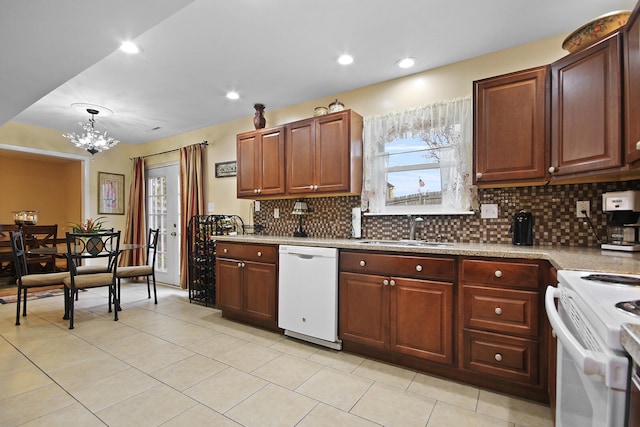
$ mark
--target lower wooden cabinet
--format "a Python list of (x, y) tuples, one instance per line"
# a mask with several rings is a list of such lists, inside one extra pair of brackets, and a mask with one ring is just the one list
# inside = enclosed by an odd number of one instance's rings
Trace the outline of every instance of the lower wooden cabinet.
[[(341, 256), (341, 268), (354, 271), (341, 271), (339, 281), (339, 336), (344, 341), (360, 344), (379, 351), (407, 355), (426, 360), (449, 364), (454, 362), (453, 339), (454, 260), (450, 258), (421, 257), (343, 252)], [(428, 280), (429, 275), (441, 276), (448, 268), (450, 281)], [(387, 275), (367, 273), (381, 273), (381, 269), (387, 271)]]
[(277, 329), (277, 247), (272, 245), (259, 245), (222, 242), (217, 244), (216, 251), (217, 255), (216, 270), (217, 305), (222, 311), (223, 316), (232, 318), (271, 329)]
[(460, 338), (460, 370), (478, 375), (479, 381), (485, 377), (488, 384), (502, 382), (508, 392), (539, 400), (547, 400), (546, 358), (547, 354), (545, 329), (542, 317), (544, 313), (540, 288), (544, 284), (545, 270), (539, 261), (482, 259), (462, 257), (460, 261), (460, 284), (459, 317), (461, 321)]

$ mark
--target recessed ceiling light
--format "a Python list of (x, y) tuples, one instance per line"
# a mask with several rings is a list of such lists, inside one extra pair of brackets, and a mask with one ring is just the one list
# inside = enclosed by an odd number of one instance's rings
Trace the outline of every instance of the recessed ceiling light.
[(354, 61), (354, 57), (348, 54), (342, 54), (338, 59), (338, 63), (342, 65), (349, 65), (353, 63)]
[(131, 41), (126, 41), (121, 44), (120, 49), (124, 52), (131, 54), (136, 54), (140, 52), (141, 48)]
[(236, 100), (240, 97), (238, 93), (234, 91), (231, 91), (226, 94), (226, 97), (231, 100)]
[(411, 57), (407, 57), (402, 59), (397, 62), (397, 64), (399, 67), (404, 69), (409, 68), (415, 65), (416, 59)]

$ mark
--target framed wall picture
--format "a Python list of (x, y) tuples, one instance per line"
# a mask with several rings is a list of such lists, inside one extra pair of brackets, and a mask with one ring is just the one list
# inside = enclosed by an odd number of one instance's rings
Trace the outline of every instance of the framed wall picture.
[(227, 177), (231, 177), (236, 176), (237, 172), (237, 161), (231, 161), (227, 162), (215, 163), (215, 178)]
[(98, 172), (98, 214), (107, 214), (124, 215), (124, 175), (102, 172)]

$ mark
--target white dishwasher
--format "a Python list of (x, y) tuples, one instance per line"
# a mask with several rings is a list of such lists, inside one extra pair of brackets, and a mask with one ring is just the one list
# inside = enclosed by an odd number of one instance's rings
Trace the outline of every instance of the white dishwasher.
[(337, 337), (338, 308), (338, 250), (334, 248), (311, 247), (288, 245), (279, 245), (279, 275), (278, 326), (284, 330), (285, 335), (335, 349), (341, 351), (342, 343)]

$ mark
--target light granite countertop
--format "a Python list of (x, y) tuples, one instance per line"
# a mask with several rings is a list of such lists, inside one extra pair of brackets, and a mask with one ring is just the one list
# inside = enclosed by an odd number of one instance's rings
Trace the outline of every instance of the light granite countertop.
[(621, 343), (623, 347), (630, 355), (636, 364), (640, 364), (640, 325), (636, 324), (625, 324), (622, 329), (620, 339)]
[(311, 246), (322, 247), (334, 247), (340, 249), (349, 249), (431, 254), (475, 256), (505, 258), (540, 259), (546, 260), (558, 270), (565, 269), (594, 271), (624, 274), (640, 274), (640, 253), (633, 253), (578, 247), (534, 246), (518, 246), (506, 244), (448, 243), (442, 246), (400, 246), (393, 244), (366, 244), (367, 239), (298, 238), (283, 236), (252, 235), (240, 235), (236, 236), (215, 236), (216, 240), (266, 244)]

